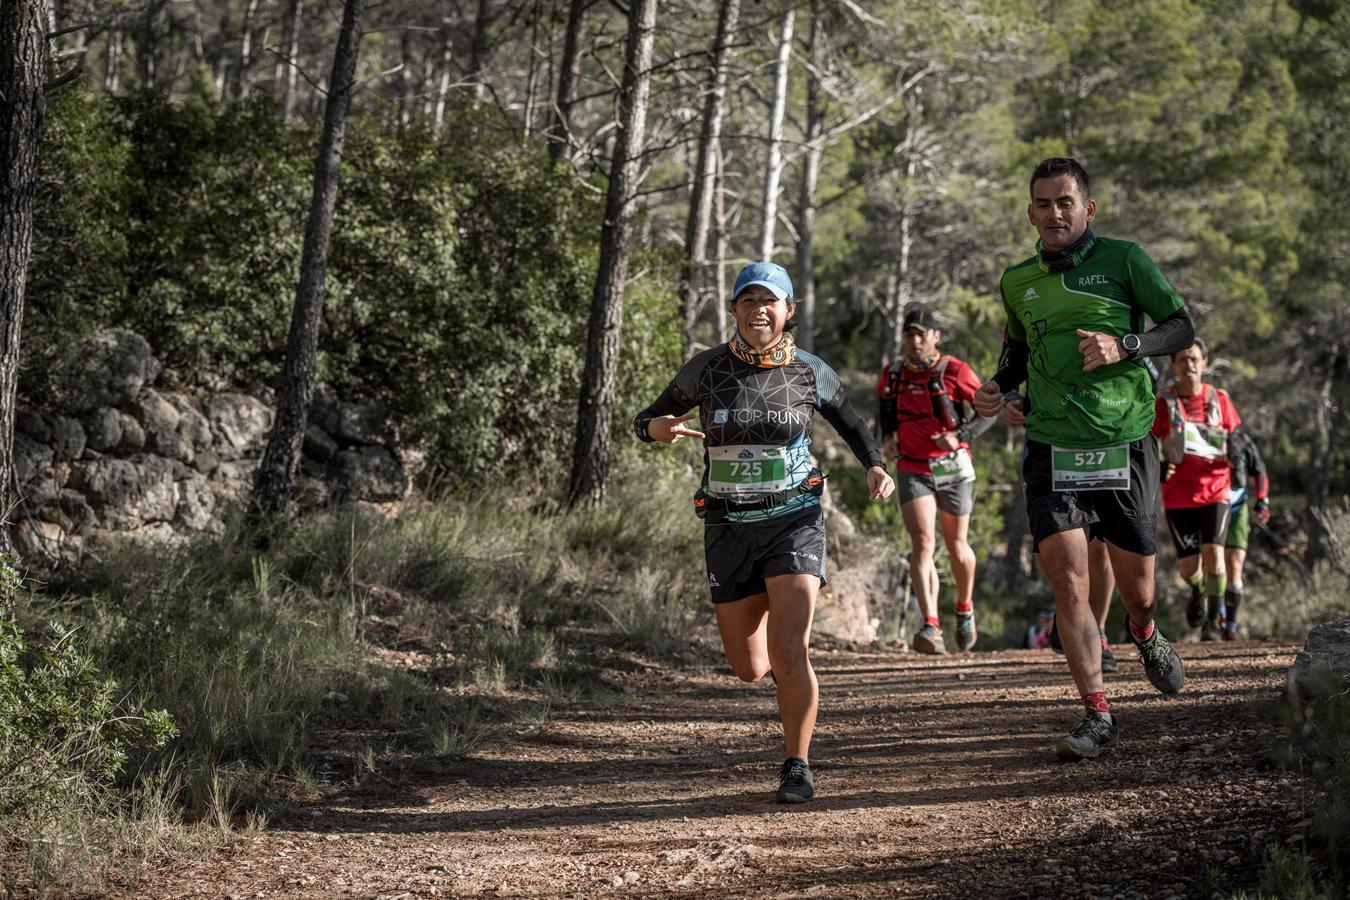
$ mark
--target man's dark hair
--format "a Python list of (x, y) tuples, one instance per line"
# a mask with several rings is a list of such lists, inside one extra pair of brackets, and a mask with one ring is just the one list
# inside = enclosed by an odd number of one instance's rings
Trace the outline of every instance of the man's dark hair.
[[(1193, 345), (1199, 348), (1203, 358), (1207, 364), (1209, 360), (1209, 355), (1206, 343), (1201, 338), (1194, 338)], [(1184, 351), (1190, 347), (1186, 347), (1172, 353), (1170, 359), (1174, 361), (1178, 354)]]
[(1084, 199), (1090, 199), (1090, 180), (1086, 171), (1078, 161), (1072, 158), (1058, 157), (1053, 157), (1042, 160), (1033, 171), (1030, 181), (1029, 190), (1034, 201), (1034, 185), (1037, 180), (1045, 178), (1054, 178), (1065, 175), (1071, 175), (1080, 189)]

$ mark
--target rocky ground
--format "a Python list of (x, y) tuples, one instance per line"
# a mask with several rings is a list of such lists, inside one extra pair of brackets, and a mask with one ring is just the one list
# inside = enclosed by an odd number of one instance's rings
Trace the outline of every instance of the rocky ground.
[(1309, 822), (1289, 775), (1271, 766), (1267, 753), (1278, 736), (1267, 706), (1281, 696), (1294, 645), (1255, 643), (1186, 645), (1187, 689), (1169, 700), (1150, 689), (1133, 657), (1108, 682), (1123, 734), (1115, 752), (1095, 762), (1067, 764), (1054, 760), (1053, 742), (1073, 725), (1077, 706), (1063, 659), (1043, 650), (925, 658), (902, 652), (817, 651), (822, 716), (813, 755), (819, 799), (799, 807), (778, 806), (771, 795), (780, 748), (771, 684), (743, 685), (723, 673), (650, 669), (623, 676), (616, 703), (564, 713), (453, 763), (326, 797), (201, 861), (178, 863), (123, 891), (129, 897), (379, 897), (561, 895), (1031, 897), (1226, 897), (1254, 887), (1266, 845), (1297, 841)]

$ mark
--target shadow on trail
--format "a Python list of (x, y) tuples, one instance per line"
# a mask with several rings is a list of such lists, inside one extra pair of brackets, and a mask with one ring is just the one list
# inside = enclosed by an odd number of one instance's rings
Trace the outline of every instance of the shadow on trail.
[[(904, 791), (869, 791), (847, 794), (824, 794), (810, 804), (795, 809), (775, 803), (771, 787), (683, 799), (665, 798), (572, 805), (509, 806), (479, 811), (421, 812), (391, 811), (331, 811), (300, 831), (323, 833), (341, 832), (408, 833), (464, 833), (504, 830), (568, 829), (612, 826), (617, 824), (691, 819), (719, 819), (737, 815), (794, 814), (808, 817), (827, 812), (883, 809), (903, 809), (967, 802), (989, 802), (1024, 798), (1028, 787), (1020, 780), (1002, 784), (973, 784), (966, 787), (921, 787)], [(1082, 787), (1059, 780), (1042, 785), (1041, 797)], [(828, 780), (828, 768), (822, 767), (822, 786)], [(760, 781), (769, 782), (771, 773), (766, 771)], [(661, 793), (659, 788), (647, 787), (647, 793)]]
[[(775, 761), (760, 737), (749, 735), (735, 743), (755, 742), (755, 749), (624, 759), (608, 757), (591, 763), (550, 764), (500, 759), (474, 759), (418, 781), (395, 799), (400, 809), (390, 810), (387, 795), (377, 807), (336, 809), (316, 805), (316, 819), (302, 814), (289, 830), (324, 833), (462, 833), (579, 828), (773, 814), (811, 815), (829, 812), (994, 803), (1082, 795), (1108, 779), (1113, 790), (1150, 789), (1153, 783), (1148, 767), (1201, 756), (1196, 747), (1214, 739), (1214, 734), (1193, 725), (1185, 704), (1155, 703), (1138, 707), (1122, 718), (1122, 744), (1112, 755), (1094, 763), (1066, 764), (1053, 760), (1053, 742), (1063, 731), (1065, 715), (1048, 719), (1000, 715), (990, 727), (997, 737), (975, 740), (967, 730), (916, 730), (914, 734), (837, 736), (822, 732), (813, 761), (820, 797), (803, 808), (786, 808), (773, 803), (771, 788)], [(1236, 730), (1257, 720), (1247, 701), (1235, 699), (1205, 706), (1230, 720)], [(497, 792), (511, 794), (510, 799), (484, 809), (415, 809), (491, 798)], [(935, 771), (972, 773), (970, 782), (929, 784), (924, 775)], [(584, 803), (586, 789), (613, 794), (616, 790), (636, 798)], [(917, 782), (907, 789), (859, 789), (879, 782), (890, 786), (900, 779)], [(692, 788), (702, 792), (696, 796), (680, 796)], [(762, 787), (745, 790), (748, 780)], [(725, 782), (726, 791), (708, 790)]]

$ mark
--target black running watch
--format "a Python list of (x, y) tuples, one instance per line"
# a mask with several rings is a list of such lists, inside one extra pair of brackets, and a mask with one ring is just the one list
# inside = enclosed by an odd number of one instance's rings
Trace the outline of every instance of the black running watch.
[(1141, 345), (1140, 335), (1129, 333), (1120, 338), (1120, 345), (1127, 358), (1132, 359), (1137, 358)]

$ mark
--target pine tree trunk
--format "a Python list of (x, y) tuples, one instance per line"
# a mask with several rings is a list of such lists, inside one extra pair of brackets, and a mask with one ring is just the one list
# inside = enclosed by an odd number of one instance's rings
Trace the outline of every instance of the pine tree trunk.
[(523, 115), (523, 138), (528, 141), (534, 130), (535, 109), (537, 102), (538, 85), (540, 77), (540, 54), (538, 44), (540, 19), (543, 14), (539, 0), (535, 0), (532, 11), (531, 31)]
[(471, 46), (470, 77), (474, 85), (474, 101), (476, 105), (484, 101), (486, 94), (483, 74), (490, 51), (489, 29), (492, 21), (491, 0), (479, 0)]
[(159, 29), (161, 16), (168, 0), (153, 0), (145, 8), (141, 17), (140, 28), (135, 31), (133, 37), (135, 48), (135, 63), (140, 83), (138, 87), (142, 89), (154, 90), (157, 86), (159, 67), (160, 39)]
[(770, 126), (762, 208), (763, 218), (760, 239), (760, 260), (771, 260), (773, 256), (780, 179), (783, 164), (782, 160), (781, 143), (787, 96), (789, 63), (795, 16), (792, 0), (787, 0), (784, 8), (776, 69), (775, 93), (770, 118)]
[(587, 345), (587, 357), (580, 395), (568, 503), (601, 502), (606, 494), (612, 450), (612, 424), (617, 395), (617, 375), (623, 316), (623, 307), (636, 205), (636, 190), (643, 146), (656, 15), (657, 0), (630, 0), (626, 61), (620, 99), (620, 129), (611, 166), (601, 240), (599, 269), (593, 294)]
[(920, 93), (916, 91), (916, 97), (908, 116), (904, 149), (906, 156), (906, 167), (905, 178), (900, 191), (900, 224), (896, 303), (891, 313), (891, 359), (899, 359), (903, 344), (903, 319), (906, 308), (912, 300), (913, 282), (910, 260), (913, 241), (912, 236), (914, 213), (914, 198), (913, 182), (917, 174), (919, 132), (923, 109)]
[(433, 117), (435, 134), (439, 134), (442, 130), (452, 74), (453, 46), (452, 32), (447, 26), (442, 33), (442, 56)]
[(415, 88), (413, 82), (411, 62), (413, 54), (411, 32), (405, 28), (400, 35), (400, 68), (398, 74), (397, 118), (400, 129), (407, 127), (413, 119), (415, 103)]
[(240, 37), (239, 52), (232, 73), (232, 85), (231, 94), (235, 100), (247, 100), (250, 88), (248, 76), (252, 61), (253, 27), (259, 0), (247, 0)]
[(692, 355), (695, 326), (707, 299), (707, 248), (714, 191), (716, 186), (715, 155), (721, 139), (723, 110), (727, 86), (727, 72), (731, 57), (731, 36), (737, 28), (740, 0), (725, 0), (721, 5), (714, 47), (710, 83), (704, 106), (685, 232), (686, 254), (682, 311), (684, 324), (684, 359)]
[[(44, 90), (49, 57), (47, 38), (48, 15), (45, 0), (0, 0), (0, 86), (0, 172), (0, 521), (4, 521), (17, 498), (13, 460), (13, 427), (20, 357), (20, 341), (27, 269), (32, 253), (33, 206), (38, 182), (38, 159), (45, 108)], [(0, 527), (0, 553), (12, 553), (9, 527)]]
[(289, 123), (294, 119), (296, 90), (299, 70), (297, 57), (299, 49), (300, 21), (302, 14), (303, 0), (291, 0), (287, 7), (283, 35), (283, 43), (285, 50), (285, 59), (279, 62), (278, 77), (281, 87), (280, 107), (283, 121)]
[[(1340, 340), (1333, 338), (1327, 352), (1324, 374), (1318, 390), (1318, 401), (1315, 405), (1313, 446), (1310, 463), (1306, 524), (1309, 538), (1305, 561), (1311, 564), (1335, 554), (1334, 537), (1329, 530), (1326, 511), (1330, 497), (1330, 488), (1335, 472), (1335, 458), (1341, 445), (1340, 426), (1343, 417), (1338, 414), (1336, 403), (1336, 389), (1338, 382), (1344, 379), (1348, 366), (1346, 349)], [(1343, 334), (1340, 328), (1327, 329), (1329, 334)]]
[(345, 127), (353, 89), (365, 0), (346, 0), (331, 78), (323, 131), (315, 168), (314, 186), (302, 254), (302, 265), (278, 397), (276, 419), (254, 483), (253, 504), (258, 511), (277, 512), (286, 504), (298, 463), (314, 388), (315, 362), (322, 311), (327, 263), (345, 134)]
[(107, 43), (104, 76), (104, 90), (111, 94), (116, 94), (119, 87), (119, 70), (121, 62), (122, 38), (122, 32), (115, 26), (109, 29)]
[(729, 252), (729, 233), (725, 200), (725, 165), (724, 149), (720, 141), (714, 148), (716, 161), (715, 200), (716, 245), (717, 249), (716, 270), (716, 289), (713, 299), (717, 332), (715, 341), (720, 342), (727, 338), (729, 325), (726, 300), (727, 294), (727, 263)]
[(817, 190), (823, 147), (823, 115), (819, 76), (821, 70), (820, 29), (820, 0), (812, 0), (811, 7), (812, 18), (808, 54), (813, 70), (808, 74), (806, 140), (806, 151), (801, 188), (797, 256), (798, 271), (797, 292), (798, 317), (797, 342), (805, 351), (814, 352), (815, 314), (816, 301), (813, 253)]
[(559, 73), (554, 115), (548, 134), (550, 158), (555, 165), (569, 157), (571, 146), (571, 114), (580, 67), (580, 39), (585, 13), (590, 0), (571, 0)]

